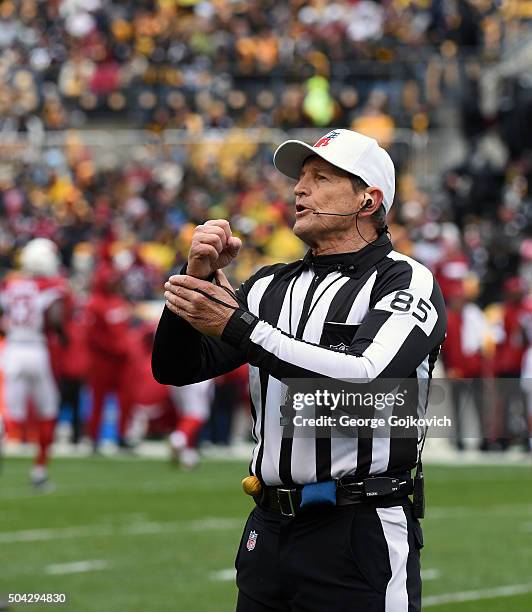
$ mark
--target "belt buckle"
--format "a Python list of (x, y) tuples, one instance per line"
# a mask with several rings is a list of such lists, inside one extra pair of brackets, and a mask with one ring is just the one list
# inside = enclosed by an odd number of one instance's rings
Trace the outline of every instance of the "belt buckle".
[(295, 517), (296, 511), (292, 494), (296, 493), (298, 489), (285, 489), (277, 488), (277, 496), (279, 504), (280, 511), (282, 516), (289, 517)]

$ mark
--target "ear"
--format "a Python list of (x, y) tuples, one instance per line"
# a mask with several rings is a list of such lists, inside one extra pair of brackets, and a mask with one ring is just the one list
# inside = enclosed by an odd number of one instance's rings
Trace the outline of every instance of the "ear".
[(363, 195), (364, 199), (362, 203), (363, 209), (360, 213), (361, 216), (370, 216), (379, 209), (383, 201), (383, 192), (379, 188), (375, 187), (369, 187), (364, 190)]

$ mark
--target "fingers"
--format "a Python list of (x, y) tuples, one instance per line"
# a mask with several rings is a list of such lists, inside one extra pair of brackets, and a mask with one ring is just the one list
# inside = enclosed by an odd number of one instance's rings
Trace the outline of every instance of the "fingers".
[(193, 250), (200, 245), (205, 244), (213, 246), (216, 250), (218, 254), (224, 249), (227, 243), (227, 236), (222, 228), (215, 226), (198, 226), (195, 230), (192, 241), (191, 250)]
[(217, 225), (210, 222), (206, 222), (206, 223), (197, 227), (195, 231), (195, 236), (202, 240), (206, 236), (218, 236), (224, 248), (227, 242), (231, 237), (231, 231), (228, 222), (224, 222), (228, 225), (227, 226), (221, 227)]
[(189, 253), (188, 260), (189, 266), (188, 271), (190, 275), (199, 278), (207, 278), (217, 268), (222, 268), (228, 265), (238, 254), (242, 246), (242, 241), (233, 235), (228, 221), (223, 219), (217, 220), (210, 220), (195, 228)]
[(220, 228), (224, 233), (226, 237), (226, 242), (232, 237), (232, 233), (229, 222), (223, 219), (219, 219), (217, 220), (211, 220), (207, 221), (204, 225), (209, 227), (209, 229)]
[[(231, 231), (217, 225), (210, 224), (210, 222), (206, 222), (203, 226), (197, 226), (201, 228), (201, 233), (208, 235), (218, 235), (221, 239), (224, 245), (231, 236)], [(228, 227), (228, 222), (226, 222)]]
[(192, 277), (188, 275), (172, 275), (168, 280), (165, 286), (165, 290), (169, 284), (176, 287), (181, 287), (185, 289), (191, 289), (200, 288), (205, 291), (209, 291), (214, 286), (210, 282)]
[(213, 245), (200, 243), (195, 245), (191, 249), (189, 256), (189, 260), (201, 259), (205, 258), (213, 262), (217, 261), (219, 254), (219, 252)]
[(215, 277), (216, 283), (220, 286), (224, 286), (228, 288), (232, 289), (231, 285), (226, 276), (224, 272), (220, 269), (217, 269), (215, 273)]
[[(193, 318), (196, 306), (192, 300), (182, 294), (177, 294), (173, 291), (167, 289), (164, 294), (165, 304), (172, 312), (184, 318)], [(179, 289), (179, 291), (183, 292), (188, 290)], [(195, 292), (189, 292), (193, 294)], [(164, 286), (168, 285), (168, 283)]]
[(178, 285), (169, 281), (165, 282), (165, 292), (164, 294), (165, 300), (173, 301), (170, 298), (176, 297), (186, 301), (188, 303), (193, 304), (199, 294), (195, 291), (191, 289)]
[(169, 294), (168, 297), (165, 292), (165, 306), (173, 312), (178, 315), (187, 315), (187, 303), (182, 303), (181, 299), (174, 295)]
[(237, 256), (242, 246), (242, 242), (240, 238), (232, 236), (228, 239), (227, 244), (227, 248), (233, 258)]
[(171, 276), (164, 286), (165, 290), (164, 296), (165, 300), (175, 304), (175, 298), (181, 300), (181, 304), (185, 303), (189, 306), (185, 309), (190, 315), (196, 313), (197, 309), (205, 298), (196, 289), (200, 289), (206, 293), (212, 295), (215, 289), (211, 282), (202, 281), (193, 277), (182, 275)]
[(198, 235), (192, 246), (195, 251), (199, 246), (200, 250), (203, 245), (213, 246), (217, 255), (222, 252), (225, 247), (225, 234), (222, 239), (222, 237), (216, 234), (203, 233)]
[(175, 295), (174, 298), (170, 300), (165, 300), (165, 306), (172, 312), (178, 316), (190, 322), (196, 318), (194, 314), (191, 310), (187, 302), (178, 298)]
[[(166, 301), (173, 295), (185, 300), (190, 304), (192, 308), (189, 312), (197, 314), (199, 310), (205, 302), (210, 300), (196, 290), (198, 289), (212, 297), (232, 305), (238, 306), (238, 302), (232, 296), (228, 297), (226, 291), (208, 281), (204, 281), (188, 275), (172, 275), (164, 285)], [(226, 276), (221, 270), (217, 270), (215, 273), (218, 284), (224, 286), (232, 293), (235, 293)]]

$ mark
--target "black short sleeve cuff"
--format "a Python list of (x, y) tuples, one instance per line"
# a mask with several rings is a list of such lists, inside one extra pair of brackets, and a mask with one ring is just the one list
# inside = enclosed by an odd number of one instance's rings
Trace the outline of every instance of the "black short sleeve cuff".
[(230, 318), (225, 327), (222, 334), (221, 339), (231, 345), (237, 348), (241, 348), (243, 342), (248, 339), (259, 320), (257, 317), (248, 311), (243, 309), (237, 309)]

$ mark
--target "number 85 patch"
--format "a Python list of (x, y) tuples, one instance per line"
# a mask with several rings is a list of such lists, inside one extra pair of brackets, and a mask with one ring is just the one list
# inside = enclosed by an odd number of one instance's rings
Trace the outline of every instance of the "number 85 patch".
[(411, 325), (417, 325), (429, 337), (437, 321), (437, 315), (436, 310), (429, 300), (423, 298), (408, 290), (398, 290), (381, 299), (375, 306), (375, 310), (382, 310), (405, 316), (411, 319)]

